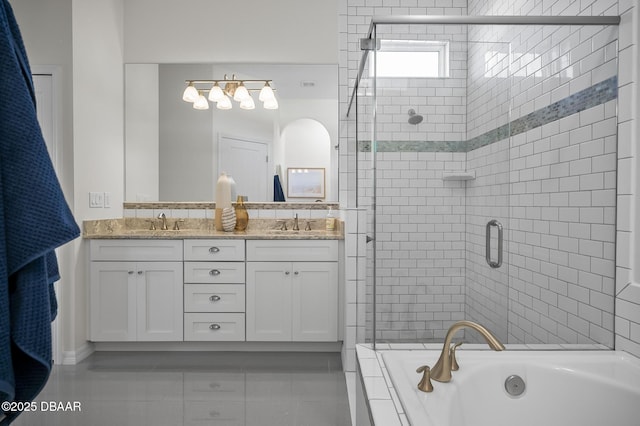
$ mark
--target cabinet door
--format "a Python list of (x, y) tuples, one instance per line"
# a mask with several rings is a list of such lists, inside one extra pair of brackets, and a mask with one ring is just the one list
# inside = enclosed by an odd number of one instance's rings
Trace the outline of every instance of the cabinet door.
[(293, 341), (337, 341), (338, 295), (338, 275), (336, 262), (293, 262), (292, 269), (292, 292), (293, 296), (292, 303), (293, 314), (292, 321), (293, 329), (292, 333)]
[(291, 318), (291, 274), (291, 262), (247, 262), (246, 304), (246, 341), (291, 341)]
[(136, 278), (136, 262), (92, 262), (90, 274), (90, 324), (92, 341), (136, 341), (136, 290), (135, 286)]
[(183, 341), (183, 295), (182, 262), (138, 262), (136, 274), (137, 300), (137, 341)]

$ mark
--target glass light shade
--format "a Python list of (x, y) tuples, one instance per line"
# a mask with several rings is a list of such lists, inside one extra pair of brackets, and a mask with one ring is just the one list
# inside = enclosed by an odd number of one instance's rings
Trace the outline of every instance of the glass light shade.
[(255, 109), (255, 103), (252, 97), (249, 95), (247, 98), (243, 99), (240, 103), (240, 107), (241, 109), (250, 110)]
[(187, 102), (194, 102), (198, 99), (199, 95), (198, 91), (193, 85), (193, 83), (189, 83), (189, 84), (185, 90), (184, 90), (182, 99)]
[(225, 96), (223, 92), (222, 89), (216, 81), (209, 92), (208, 99), (214, 102), (219, 102), (222, 98), (226, 97)]
[(263, 105), (265, 109), (267, 109), (274, 110), (279, 108), (278, 103), (277, 101), (274, 96), (274, 98), (265, 100)]
[(270, 99), (275, 99), (275, 96), (273, 90), (269, 84), (270, 83), (266, 82), (264, 87), (261, 90), (259, 96), (259, 100), (263, 102)]
[(250, 97), (249, 93), (247, 89), (241, 81), (238, 86), (235, 90), (234, 97), (233, 97), (235, 101), (240, 102)]
[(200, 94), (197, 99), (193, 104), (193, 108), (199, 110), (205, 110), (209, 109), (209, 104), (207, 100), (204, 96), (205, 95)]
[(232, 108), (232, 104), (230, 98), (226, 96), (224, 96), (221, 100), (217, 102), (217, 108), (223, 110), (227, 110)]

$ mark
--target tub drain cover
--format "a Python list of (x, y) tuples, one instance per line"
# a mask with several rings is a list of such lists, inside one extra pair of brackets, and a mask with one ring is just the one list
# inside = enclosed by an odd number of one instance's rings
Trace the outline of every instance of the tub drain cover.
[(526, 386), (524, 380), (520, 376), (516, 375), (510, 375), (505, 381), (505, 389), (508, 394), (512, 396), (520, 396), (525, 390)]

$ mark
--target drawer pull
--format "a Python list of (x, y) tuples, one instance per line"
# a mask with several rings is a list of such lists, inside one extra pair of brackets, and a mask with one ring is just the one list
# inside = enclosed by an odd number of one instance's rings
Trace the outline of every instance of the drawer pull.
[(214, 254), (219, 252), (220, 250), (219, 248), (214, 246), (215, 247), (210, 247), (209, 249), (209, 253)]
[(209, 300), (212, 302), (216, 302), (221, 300), (221, 297), (217, 295), (213, 295), (209, 297)]
[(214, 269), (213, 269), (209, 271), (209, 275), (212, 276), (217, 276), (221, 274), (220, 270)]
[(208, 327), (212, 330), (218, 330), (222, 327), (218, 324), (212, 324)]

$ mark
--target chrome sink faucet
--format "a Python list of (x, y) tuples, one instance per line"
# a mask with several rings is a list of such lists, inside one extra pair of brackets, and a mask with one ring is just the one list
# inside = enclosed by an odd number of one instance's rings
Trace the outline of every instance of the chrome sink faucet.
[(165, 213), (160, 213), (158, 216), (158, 220), (159, 218), (162, 222), (161, 230), (168, 230), (167, 221), (167, 219)]
[[(455, 352), (460, 343), (453, 345), (451, 343), (453, 337), (456, 332), (463, 328), (470, 328), (475, 330), (480, 333), (491, 348), (496, 351), (502, 351), (506, 348), (494, 335), (481, 325), (470, 321), (458, 321), (451, 326), (447, 333), (440, 357), (434, 366), (430, 370), (426, 369), (426, 373), (434, 380), (441, 382), (449, 382), (452, 377), (451, 372), (459, 369), (455, 356)], [(425, 369), (420, 367), (418, 372), (423, 372)]]

